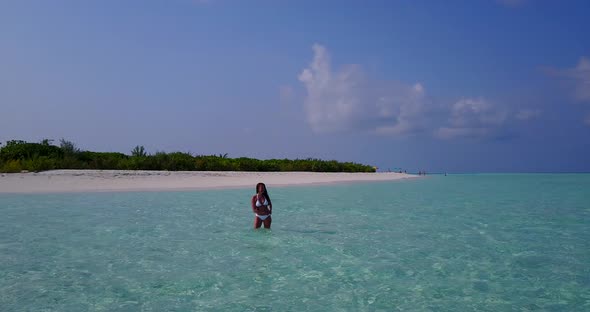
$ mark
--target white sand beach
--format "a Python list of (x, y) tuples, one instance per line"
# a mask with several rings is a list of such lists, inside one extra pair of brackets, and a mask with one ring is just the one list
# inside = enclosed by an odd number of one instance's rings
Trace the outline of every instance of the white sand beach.
[(400, 173), (325, 173), (303, 172), (239, 172), (183, 171), (133, 171), (111, 170), (54, 170), (37, 173), (26, 173), (0, 174), (0, 193), (32, 193), (77, 192), (122, 191), (162, 191), (230, 188), (255, 187), (256, 183), (263, 182), (269, 187), (351, 182), (368, 181), (385, 181), (419, 177), (415, 175)]

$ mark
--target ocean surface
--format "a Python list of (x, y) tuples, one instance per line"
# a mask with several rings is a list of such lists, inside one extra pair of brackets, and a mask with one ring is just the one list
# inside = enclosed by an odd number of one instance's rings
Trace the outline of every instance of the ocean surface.
[(590, 311), (590, 174), (482, 174), (470, 175), (429, 176), (412, 180), (316, 186), (280, 187), (267, 186), (274, 208), (272, 230), (253, 230), (253, 216), (249, 202), (257, 181), (247, 189), (170, 192), (49, 194), (20, 195), (0, 194), (0, 311), (414, 311)]

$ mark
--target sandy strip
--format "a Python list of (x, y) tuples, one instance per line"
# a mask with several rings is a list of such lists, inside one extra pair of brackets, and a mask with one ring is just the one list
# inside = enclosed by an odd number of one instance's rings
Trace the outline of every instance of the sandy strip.
[(331, 173), (296, 172), (221, 172), (199, 171), (132, 171), (110, 170), (56, 170), (37, 173), (30, 173), (0, 174), (0, 193), (32, 193), (126, 191), (156, 191), (231, 188), (255, 188), (256, 183), (263, 182), (269, 187), (278, 186), (311, 185), (318, 184), (368, 181), (384, 181), (418, 177), (414, 175), (399, 173)]

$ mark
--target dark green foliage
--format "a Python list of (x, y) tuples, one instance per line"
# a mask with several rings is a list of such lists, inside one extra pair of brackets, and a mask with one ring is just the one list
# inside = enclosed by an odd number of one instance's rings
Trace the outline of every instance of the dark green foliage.
[(73, 142), (65, 140), (66, 139), (61, 139), (60, 142), (60, 147), (64, 154), (65, 155), (69, 155), (67, 156), (74, 155), (80, 153), (80, 149), (76, 147), (76, 146)]
[(11, 160), (4, 162), (0, 160), (0, 172), (13, 173), (17, 173), (22, 171), (23, 169), (20, 163), (20, 160)]
[(94, 169), (127, 170), (158, 170), (181, 171), (303, 171), (326, 172), (375, 172), (375, 167), (348, 162), (329, 161), (311, 158), (305, 159), (277, 159), (261, 160), (247, 157), (233, 158), (228, 158), (227, 154), (194, 156), (189, 153), (176, 152), (170, 153), (158, 152), (153, 155), (148, 155), (143, 146), (136, 146), (132, 151), (130, 156), (122, 153), (81, 151), (74, 143), (61, 139), (59, 147), (51, 144), (52, 140), (45, 139), (40, 143), (30, 143), (23, 141), (8, 141), (4, 146), (0, 146), (0, 172), (19, 172), (23, 170), (36, 171), (59, 169)]
[(181, 171), (192, 171), (196, 170), (196, 164), (193, 156), (187, 153), (176, 152), (172, 153), (157, 152), (155, 155), (143, 156), (133, 156), (131, 159), (132, 169), (139, 170), (158, 170)]
[(137, 157), (146, 157), (147, 155), (143, 146), (136, 146), (132, 151), (132, 156)]
[(19, 140), (12, 140), (7, 142), (5, 146), (0, 149), (0, 158), (2, 161), (31, 159), (37, 157), (45, 156), (54, 159), (60, 159), (63, 155), (63, 151), (59, 147), (48, 144), (48, 140), (45, 140), (41, 143), (30, 143)]
[(63, 158), (61, 162), (61, 166), (60, 167), (72, 169), (79, 169), (83, 168), (82, 162), (78, 161), (78, 157), (81, 151), (76, 146), (73, 142), (63, 139), (63, 137), (60, 141), (60, 148), (63, 153)]

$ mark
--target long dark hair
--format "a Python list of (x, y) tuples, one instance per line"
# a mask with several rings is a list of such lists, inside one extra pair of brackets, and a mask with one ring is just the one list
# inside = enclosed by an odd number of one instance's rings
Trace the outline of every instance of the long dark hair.
[(266, 186), (264, 183), (261, 182), (256, 185), (256, 192), (254, 193), (258, 194), (258, 190), (261, 185), (264, 187), (263, 196), (267, 199), (270, 206), (272, 206), (272, 202), (269, 195), (268, 194)]

